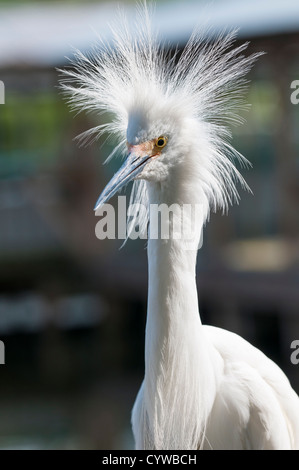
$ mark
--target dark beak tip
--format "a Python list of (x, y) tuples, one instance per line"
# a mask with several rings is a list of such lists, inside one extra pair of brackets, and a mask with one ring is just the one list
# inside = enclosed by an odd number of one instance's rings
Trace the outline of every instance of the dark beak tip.
[(150, 157), (149, 155), (144, 156), (139, 158), (135, 156), (130, 153), (127, 159), (119, 170), (114, 176), (103, 191), (99, 197), (94, 207), (94, 212), (98, 209), (112, 197), (124, 186), (132, 180), (142, 171), (143, 165), (147, 162)]

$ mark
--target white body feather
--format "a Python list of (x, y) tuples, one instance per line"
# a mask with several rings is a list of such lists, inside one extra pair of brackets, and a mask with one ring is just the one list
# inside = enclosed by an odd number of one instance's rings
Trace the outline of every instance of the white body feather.
[[(299, 449), (299, 399), (281, 370), (261, 352), (238, 336), (225, 330), (202, 325), (200, 320), (195, 277), (196, 251), (186, 251), (179, 240), (157, 240), (148, 241), (149, 285), (145, 356), (145, 377), (133, 409), (132, 422), (137, 449)], [(150, 203), (188, 203), (190, 196), (195, 204), (204, 195), (195, 190), (198, 180), (198, 176), (192, 166), (193, 159), (190, 153), (189, 158), (190, 169), (185, 159), (183, 168), (176, 167), (176, 171), (169, 180), (169, 185), (158, 188), (156, 184), (147, 183)]]
[[(63, 86), (75, 108), (114, 113), (113, 121), (86, 132), (83, 141), (107, 131), (120, 137), (120, 144), (113, 153), (126, 148), (126, 139), (133, 145), (155, 138), (164, 133), (169, 136), (167, 148), (162, 157), (146, 165), (139, 180), (135, 181), (130, 202), (147, 204), (154, 203), (202, 204), (204, 219), (208, 220), (210, 209), (225, 208), (238, 199), (237, 182), (247, 186), (232, 162), (234, 156), (241, 162), (246, 162), (230, 144), (227, 123), (239, 121), (238, 110), (244, 106), (241, 93), (246, 82), (243, 78), (259, 54), (244, 58), (242, 54), (247, 44), (232, 48), (236, 33), (222, 34), (210, 45), (206, 45), (202, 34), (195, 32), (177, 62), (165, 56), (151, 31), (148, 13), (144, 7), (132, 34), (124, 20), (114, 33), (115, 41), (112, 47), (101, 44), (101, 50), (88, 56), (76, 52), (75, 69), (64, 71), (65, 79)], [(145, 377), (134, 406), (132, 418), (133, 429), (137, 449), (299, 449), (299, 400), (282, 371), (259, 351), (238, 336), (223, 330), (202, 325), (199, 317), (195, 275), (197, 250), (184, 250), (179, 240), (148, 240), (149, 284), (145, 355)], [(138, 223), (146, 230), (148, 223), (148, 213), (140, 218), (137, 212), (133, 224)]]

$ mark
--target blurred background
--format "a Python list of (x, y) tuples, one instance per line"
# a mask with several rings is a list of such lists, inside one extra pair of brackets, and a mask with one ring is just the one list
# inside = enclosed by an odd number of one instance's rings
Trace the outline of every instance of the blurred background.
[[(147, 268), (145, 244), (141, 241), (131, 241), (120, 251), (120, 240), (97, 240), (94, 229), (98, 220), (93, 211), (94, 204), (103, 187), (118, 167), (117, 159), (102, 167), (102, 163), (114, 146), (114, 142), (103, 140), (81, 149), (73, 140), (76, 135), (101, 122), (99, 116), (73, 115), (58, 90), (58, 67), (65, 66), (74, 46), (86, 52), (96, 42), (96, 31), (109, 41), (110, 35), (107, 25), (115, 17), (116, 3), (72, 1), (64, 2), (25, 1), (0, 2), (0, 80), (5, 84), (5, 104), (0, 104), (0, 338), (5, 344), (6, 364), (0, 366), (0, 449), (124, 449), (133, 447), (130, 423), (130, 412), (144, 373), (144, 332), (146, 316)], [(250, 40), (249, 52), (265, 51), (250, 75), (251, 83), (247, 99), (253, 106), (245, 115), (246, 124), (233, 129), (233, 144), (254, 165), (251, 170), (241, 170), (255, 196), (242, 192), (240, 205), (232, 208), (227, 216), (215, 213), (204, 232), (204, 244), (199, 252), (198, 263), (199, 304), (203, 322), (232, 330), (242, 335), (276, 361), (286, 373), (295, 389), (299, 393), (299, 367), (290, 362), (290, 343), (299, 337), (299, 183), (299, 106), (291, 103), (291, 83), (299, 78), (299, 0), (269, 0), (258, 1), (216, 0), (212, 2), (162, 0), (157, 2), (154, 23), (170, 49), (183, 48), (195, 24), (207, 17), (216, 30), (226, 27), (240, 27), (238, 41)], [(134, 16), (134, 2), (123, 3), (130, 18)]]

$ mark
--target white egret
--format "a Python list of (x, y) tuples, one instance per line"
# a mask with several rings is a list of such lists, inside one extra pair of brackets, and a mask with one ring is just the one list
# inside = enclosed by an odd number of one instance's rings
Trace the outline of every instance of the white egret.
[[(103, 132), (117, 133), (120, 143), (114, 152), (127, 150), (128, 157), (102, 193), (95, 207), (99, 207), (129, 181), (135, 180), (130, 202), (149, 204), (201, 204), (205, 222), (211, 210), (224, 209), (239, 198), (235, 184), (247, 185), (233, 163), (234, 157), (241, 162), (246, 161), (229, 143), (228, 124), (240, 120), (238, 113), (243, 106), (242, 93), (246, 81), (244, 77), (259, 54), (243, 56), (247, 44), (232, 47), (237, 32), (219, 35), (208, 46), (199, 31), (193, 34), (180, 57), (170, 58), (163, 51), (151, 29), (149, 15), (145, 6), (134, 28), (122, 19), (120, 28), (113, 30), (114, 40), (112, 46), (101, 44), (100, 52), (94, 52), (89, 56), (76, 51), (75, 67), (65, 71), (64, 88), (75, 108), (113, 113), (112, 122), (97, 127), (85, 133), (84, 138), (96, 137)], [(216, 327), (202, 325), (199, 313), (195, 275), (197, 248), (187, 250), (182, 241), (171, 236), (167, 239), (148, 239), (149, 282), (145, 350), (145, 375), (132, 412), (132, 425), (137, 449), (299, 449), (299, 399), (282, 370), (261, 352), (236, 334)], [(148, 225), (148, 211), (141, 216), (136, 213), (135, 218), (145, 230)], [(199, 219), (196, 233), (200, 236), (203, 221)]]

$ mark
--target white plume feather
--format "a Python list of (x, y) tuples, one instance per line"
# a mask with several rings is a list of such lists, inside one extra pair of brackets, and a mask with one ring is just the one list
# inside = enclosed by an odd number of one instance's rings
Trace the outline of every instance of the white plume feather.
[[(189, 40), (180, 57), (167, 54), (152, 31), (149, 11), (145, 3), (138, 9), (138, 17), (133, 28), (129, 25), (124, 15), (120, 15), (118, 25), (111, 27), (113, 40), (109, 45), (100, 40), (98, 47), (87, 55), (77, 50), (69, 68), (63, 71), (62, 87), (68, 96), (71, 106), (76, 110), (96, 111), (97, 114), (112, 113), (113, 119), (90, 130), (79, 136), (84, 144), (106, 132), (116, 135), (119, 140), (118, 151), (123, 154), (126, 149), (126, 135), (129, 113), (139, 102), (146, 103), (151, 108), (165, 105), (195, 121), (200, 130), (198, 137), (205, 136), (205, 155), (197, 161), (201, 166), (201, 184), (209, 209), (215, 210), (219, 207), (224, 210), (232, 203), (240, 198), (235, 184), (239, 183), (248, 189), (247, 185), (233, 163), (235, 159), (245, 164), (249, 162), (230, 145), (230, 133), (228, 125), (241, 122), (239, 111), (245, 107), (243, 96), (246, 85), (245, 76), (260, 53), (253, 54), (246, 58), (243, 54), (249, 43), (233, 47), (237, 34), (236, 30), (219, 34), (210, 43), (206, 41), (208, 30), (196, 29)], [(143, 181), (135, 181), (130, 203), (146, 203), (147, 199), (146, 186)], [(147, 226), (147, 216), (143, 214), (141, 220), (136, 211), (135, 223), (144, 228)]]

